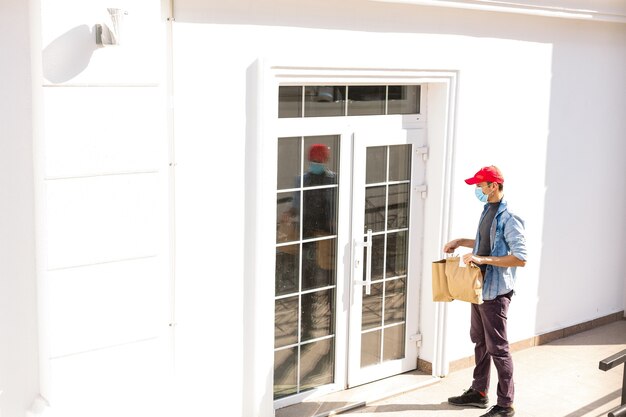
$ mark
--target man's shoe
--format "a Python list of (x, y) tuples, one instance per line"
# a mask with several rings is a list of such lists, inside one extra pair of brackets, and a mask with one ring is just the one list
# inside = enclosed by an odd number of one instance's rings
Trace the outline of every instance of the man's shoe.
[(516, 414), (515, 413), (514, 409), (511, 407), (502, 407), (498, 405), (495, 405), (485, 414), (479, 417), (512, 417)]
[(459, 406), (469, 406), (481, 408), (487, 408), (489, 401), (487, 395), (483, 395), (479, 392), (472, 388), (471, 387), (460, 396), (448, 398), (448, 403), (452, 405)]

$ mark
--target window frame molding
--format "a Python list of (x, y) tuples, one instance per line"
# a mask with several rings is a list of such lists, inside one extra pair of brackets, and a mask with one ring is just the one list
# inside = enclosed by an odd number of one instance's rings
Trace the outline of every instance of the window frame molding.
[[(244, 237), (244, 299), (243, 326), (246, 343), (243, 354), (244, 383), (242, 396), (247, 399), (242, 406), (243, 416), (273, 417), (275, 408), (273, 396), (274, 318), (275, 210), (278, 116), (278, 89), (279, 85), (344, 84), (428, 84), (428, 107), (421, 110), (428, 113), (431, 133), (441, 140), (430, 149), (429, 164), (438, 166), (433, 177), (439, 177), (429, 185), (430, 200), (425, 210), (437, 219), (425, 231), (425, 238), (431, 242), (424, 250), (424, 259), (436, 258), (448, 234), (450, 218), (452, 167), (456, 118), (456, 97), (459, 79), (459, 70), (424, 70), (409, 68), (365, 68), (300, 65), (259, 58), (248, 68), (247, 75), (245, 184), (246, 190)], [(429, 306), (433, 309), (422, 315), (436, 321), (429, 332), (434, 345), (433, 362), (433, 375), (447, 368), (444, 331), (446, 306)], [(439, 116), (431, 114), (432, 103), (438, 108)], [(438, 162), (432, 162), (434, 153)], [(413, 123), (425, 123), (416, 119)]]

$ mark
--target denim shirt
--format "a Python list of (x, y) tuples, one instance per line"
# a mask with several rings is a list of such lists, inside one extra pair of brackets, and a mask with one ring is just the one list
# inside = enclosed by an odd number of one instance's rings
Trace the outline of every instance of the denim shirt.
[[(524, 223), (522, 219), (509, 211), (507, 207), (507, 202), (503, 199), (501, 202), (490, 229), (491, 247), (491, 251), (490, 256), (500, 256), (513, 255), (523, 261), (527, 261), (527, 256), (526, 241), (524, 233)], [(516, 267), (499, 267), (491, 265), (487, 265), (483, 285), (483, 300), (492, 300), (501, 295), (506, 294), (513, 290), (515, 282), (516, 271)], [(480, 233), (477, 232), (474, 249), (474, 253), (477, 253), (480, 241)], [(486, 203), (480, 220), (481, 222), (488, 209), (488, 203)]]

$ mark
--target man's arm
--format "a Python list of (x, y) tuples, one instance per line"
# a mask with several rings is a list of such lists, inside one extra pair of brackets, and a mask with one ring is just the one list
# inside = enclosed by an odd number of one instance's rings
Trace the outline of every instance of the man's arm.
[(526, 262), (513, 255), (508, 255), (499, 257), (491, 256), (479, 256), (471, 254), (465, 254), (464, 257), (464, 261), (466, 264), (472, 262), (478, 265), (486, 264), (495, 266), (500, 267), (521, 267), (525, 266)]
[(505, 224), (504, 231), (504, 237), (510, 249), (509, 254), (504, 256), (479, 256), (471, 254), (464, 255), (464, 259), (465, 263), (472, 262), (479, 265), (486, 264), (498, 267), (525, 267), (527, 257), (526, 242), (524, 232), (524, 224), (520, 217), (512, 215), (509, 221)]
[(475, 239), (459, 238), (461, 239), (455, 239), (449, 242), (445, 245), (443, 249), (444, 253), (453, 253), (455, 249), (462, 246), (463, 247), (474, 248), (475, 243)]

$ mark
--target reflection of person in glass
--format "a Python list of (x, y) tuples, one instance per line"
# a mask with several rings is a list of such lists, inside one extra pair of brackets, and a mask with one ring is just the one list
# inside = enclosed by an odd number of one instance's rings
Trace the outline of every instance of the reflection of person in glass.
[[(315, 188), (321, 186), (337, 184), (337, 175), (326, 166), (330, 156), (330, 148), (323, 144), (313, 144), (308, 151), (309, 167), (302, 177), (303, 194), (302, 221), (302, 239), (308, 239), (329, 236), (336, 234), (336, 188)], [(302, 275), (304, 288), (313, 288), (332, 284), (334, 267), (334, 249), (335, 239), (325, 239), (303, 244), (302, 257)], [(299, 210), (299, 198), (294, 203), (294, 209)]]
[[(327, 145), (318, 143), (310, 146), (308, 150), (308, 170), (302, 177), (302, 240), (320, 238), (322, 239), (302, 244), (302, 290), (325, 287), (335, 284), (335, 262), (336, 238), (329, 238), (336, 234), (336, 214), (337, 188), (330, 185), (337, 184), (337, 174), (328, 168), (330, 149)], [(302, 295), (301, 314), (301, 341), (304, 342), (334, 333), (334, 324), (332, 320), (334, 307), (334, 289), (325, 289)], [(320, 348), (330, 342), (328, 341), (303, 344), (301, 348), (301, 356), (306, 359), (300, 373), (307, 380), (318, 384), (332, 382), (331, 366), (332, 362), (330, 345), (321, 350), (313, 348), (321, 343)]]
[[(321, 348), (331, 341), (306, 342), (334, 333), (333, 312), (334, 306), (334, 289), (321, 289), (335, 284), (335, 265), (336, 237), (330, 237), (336, 234), (336, 213), (337, 187), (331, 186), (337, 183), (337, 174), (327, 167), (330, 156), (329, 146), (322, 144), (312, 144), (308, 150), (308, 166), (306, 172), (296, 179), (296, 186), (299, 190), (295, 192), (291, 208), (282, 214), (281, 222), (298, 225), (298, 216), (302, 215), (301, 291), (319, 288), (319, 290), (305, 293), (301, 295), (300, 314), (301, 331), (300, 336), (302, 365), (300, 371), (301, 380), (316, 384), (329, 383), (332, 379), (332, 347)], [(292, 363), (287, 361), (276, 366), (275, 375), (281, 375), (288, 372)], [(297, 255), (294, 254), (292, 262), (297, 271)]]

